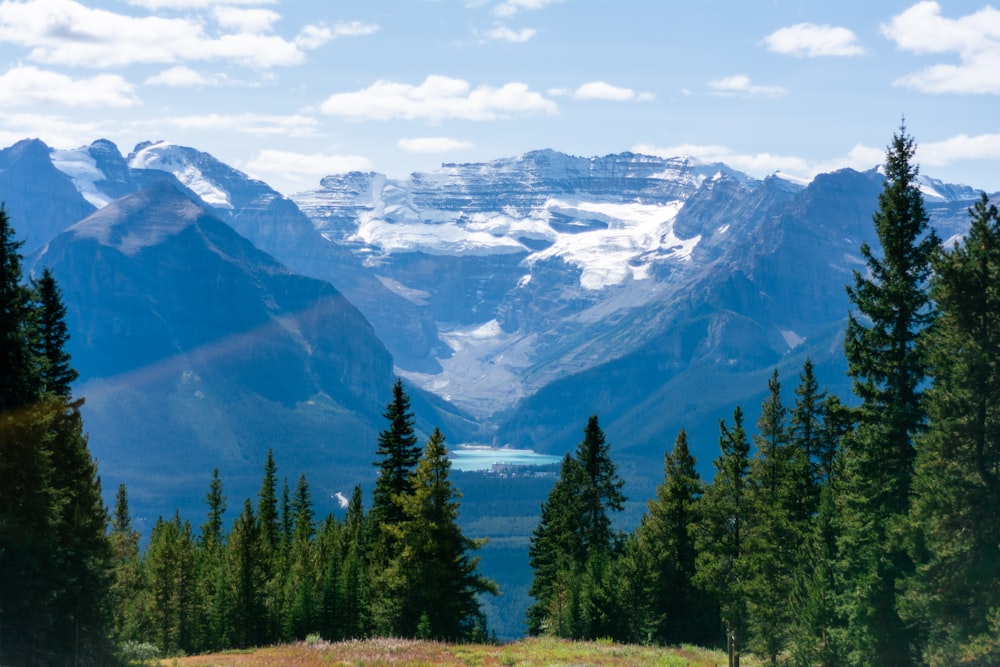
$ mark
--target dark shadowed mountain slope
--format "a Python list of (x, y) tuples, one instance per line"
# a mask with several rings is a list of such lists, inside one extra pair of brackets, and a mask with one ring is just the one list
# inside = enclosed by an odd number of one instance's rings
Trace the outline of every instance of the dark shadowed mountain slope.
[(292, 273), (166, 181), (111, 203), (53, 239), (31, 262), (34, 267), (50, 266), (63, 290), (71, 336), (69, 348), (82, 380), (77, 393), (86, 397), (85, 418), (105, 478), (127, 481), (138, 490), (140, 507), (166, 507), (177, 498), (198, 499), (213, 466), (221, 466), (236, 499), (253, 488), (266, 450), (272, 446), (291, 477), (307, 466), (316, 483), (348, 492), (352, 484), (371, 476), (370, 452), (394, 378), (391, 357), (362, 315), (328, 283)]

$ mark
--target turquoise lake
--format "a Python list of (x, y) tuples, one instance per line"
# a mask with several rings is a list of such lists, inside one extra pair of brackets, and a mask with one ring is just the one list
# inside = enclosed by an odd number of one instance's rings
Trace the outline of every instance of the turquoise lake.
[(523, 465), (545, 465), (561, 461), (562, 457), (537, 453), (528, 449), (516, 449), (470, 446), (459, 446), (449, 452), (449, 459), (451, 460), (453, 469), (464, 471), (477, 471), (490, 470), (494, 464)]

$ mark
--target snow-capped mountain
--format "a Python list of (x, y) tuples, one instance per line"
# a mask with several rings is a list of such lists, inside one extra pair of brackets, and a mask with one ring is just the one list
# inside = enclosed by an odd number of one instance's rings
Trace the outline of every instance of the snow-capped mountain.
[[(687, 368), (719, 367), (742, 377), (730, 390), (701, 395), (698, 408), (731, 409), (740, 394), (753, 396), (765, 386), (764, 373), (786, 363), (790, 382), (806, 353), (829, 365), (830, 376), (840, 381), (840, 346), (828, 339), (849, 308), (844, 290), (854, 269), (864, 267), (857, 251), (862, 241), (873, 241), (871, 218), (882, 181), (878, 171), (825, 174), (808, 183), (776, 175), (759, 181), (722, 165), (625, 153), (584, 159), (546, 150), (480, 164), (447, 164), (437, 171), (395, 181), (377, 173), (355, 173), (324, 178), (318, 189), (291, 197), (329, 241), (351, 250), (379, 280), (416, 306), (431, 313), (444, 345), (433, 351), (432, 373), (401, 368), (409, 379), (485, 419), (498, 422), (497, 442), (553, 449), (564, 445), (590, 412), (598, 412), (634, 445), (647, 449), (668, 427), (680, 428), (682, 413), (667, 409), (641, 428), (630, 408), (669, 388), (681, 397), (691, 380)], [(977, 194), (969, 188), (924, 178), (921, 186), (943, 239), (962, 232), (966, 223), (965, 209)], [(366, 314), (377, 307), (359, 300)]]
[[(878, 171), (826, 173), (808, 183), (776, 175), (760, 181), (722, 165), (625, 153), (592, 158), (572, 157), (548, 150), (477, 164), (451, 164), (398, 181), (372, 172), (325, 177), (318, 189), (289, 198), (200, 151), (163, 142), (140, 144), (125, 158), (111, 142), (99, 141), (75, 151), (53, 151), (39, 142), (22, 142), (0, 153), (0, 182), (11, 173), (31, 170), (37, 187), (58, 196), (14, 195), (26, 219), (45, 205), (49, 227), (30, 229), (29, 238), (45, 238), (123, 196), (166, 178), (256, 245), (300, 273), (330, 281), (357, 306), (392, 353), (397, 373), (479, 419), (482, 439), (549, 449), (569, 446), (588, 413), (598, 412), (616, 435), (641, 450), (661, 445), (667, 431), (683, 426), (681, 409), (659, 410), (655, 419), (636, 420), (631, 409), (655, 395), (693, 411), (689, 398), (694, 369), (704, 377), (720, 373), (720, 387), (697, 397), (698, 411), (726, 410), (761, 391), (770, 368), (783, 364), (790, 382), (803, 355), (810, 354), (838, 381), (841, 357), (835, 335), (848, 307), (843, 287), (861, 264), (857, 248), (872, 237), (871, 219), (881, 181)], [(962, 233), (973, 190), (923, 177), (922, 189), (940, 235), (947, 239)]]

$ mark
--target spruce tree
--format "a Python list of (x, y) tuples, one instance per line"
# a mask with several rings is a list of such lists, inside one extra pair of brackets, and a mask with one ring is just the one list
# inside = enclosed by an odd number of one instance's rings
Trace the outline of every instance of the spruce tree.
[(231, 642), (237, 649), (261, 645), (269, 641), (269, 631), (266, 625), (265, 587), (267, 583), (267, 560), (261, 528), (253, 509), (252, 501), (248, 498), (240, 515), (236, 518), (227, 540), (227, 565), (231, 590), (232, 609)]
[(394, 529), (405, 520), (404, 502), (413, 492), (413, 475), (422, 452), (413, 428), (414, 419), (402, 381), (398, 379), (393, 388), (393, 396), (383, 416), (389, 421), (388, 427), (379, 434), (376, 452), (380, 459), (372, 463), (379, 469), (373, 492), (372, 506), (366, 524), (369, 531), (367, 554), (368, 580), (373, 583), (369, 588), (368, 609), (374, 632), (381, 634), (395, 632), (397, 620), (408, 614), (400, 607), (405, 601), (391, 592), (405, 585), (398, 572), (388, 566), (398, 558), (403, 547), (398, 541), (398, 532)]
[(338, 554), (342, 561), (342, 565), (339, 571), (330, 574), (337, 577), (337, 592), (343, 602), (341, 621), (338, 632), (340, 638), (356, 638), (364, 636), (369, 624), (370, 601), (369, 580), (366, 576), (365, 567), (369, 546), (361, 486), (355, 486), (351, 496), (345, 516), (343, 529), (340, 534)]
[(384, 416), (389, 422), (389, 427), (379, 434), (376, 453), (380, 459), (373, 463), (380, 468), (373, 494), (373, 504), (370, 514), (374, 527), (397, 524), (404, 519), (398, 499), (411, 494), (413, 487), (413, 473), (422, 453), (414, 431), (414, 418), (410, 408), (410, 402), (401, 380), (397, 380), (393, 388), (393, 398), (387, 406)]
[(563, 637), (586, 637), (599, 630), (601, 619), (609, 615), (611, 609), (602, 609), (603, 600), (612, 605), (612, 600), (597, 590), (620, 540), (612, 531), (609, 512), (622, 510), (625, 498), (622, 492), (623, 482), (618, 475), (597, 416), (589, 418), (574, 458), (567, 454), (563, 461), (559, 478), (542, 507), (540, 522), (533, 533), (529, 547), (529, 556), (534, 575), (529, 594), (537, 600), (528, 610), (529, 633), (545, 633)]
[(260, 538), (260, 545), (263, 555), (262, 564), (265, 583), (264, 596), (265, 612), (263, 616), (260, 640), (267, 642), (274, 641), (279, 638), (283, 603), (283, 575), (285, 564), (283, 560), (284, 552), (277, 482), (277, 468), (274, 457), (273, 450), (269, 448), (265, 464), (263, 477), (258, 497), (256, 522)]
[(32, 298), (35, 302), (36, 317), (34, 318), (36, 347), (35, 355), (40, 361), (41, 390), (66, 400), (70, 399), (72, 383), (78, 378), (78, 373), (71, 365), (70, 356), (65, 347), (69, 337), (67, 326), (65, 321), (66, 309), (62, 301), (61, 292), (50, 271), (47, 267), (40, 278), (33, 282)]
[(150, 622), (153, 639), (162, 652), (169, 655), (181, 652), (193, 652), (196, 648), (196, 628), (198, 603), (196, 595), (195, 568), (195, 546), (190, 522), (181, 520), (179, 512), (170, 520), (159, 518), (152, 531), (146, 553), (145, 564), (151, 596)]
[(568, 612), (570, 597), (567, 585), (577, 581), (585, 556), (580, 547), (578, 519), (582, 512), (578, 487), (580, 474), (578, 461), (568, 453), (563, 458), (558, 478), (541, 508), (539, 523), (533, 531), (529, 544), (529, 560), (534, 575), (528, 593), (536, 600), (527, 611), (528, 633), (534, 635), (549, 634), (561, 637), (575, 636), (577, 629), (574, 622), (568, 620), (575, 612)]
[(961, 244), (936, 256), (932, 294), (941, 315), (928, 336), (933, 383), (927, 393), (928, 428), (919, 441), (910, 518), (914, 528), (911, 551), (918, 565), (908, 591), (905, 611), (909, 621), (927, 633), (928, 643), (924, 658), (933, 665), (968, 663), (973, 646), (983, 638), (993, 636), (993, 651), (1000, 652), (990, 617), (1000, 611), (1000, 213), (984, 194), (969, 212), (972, 226)]
[(696, 469), (696, 461), (689, 451), (686, 431), (681, 430), (676, 437), (672, 451), (664, 454), (664, 481), (656, 490), (656, 498), (650, 501), (636, 534), (638, 546), (650, 561), (652, 607), (660, 612), (655, 624), (653, 638), (664, 644), (692, 643), (706, 645), (716, 641), (717, 613), (707, 599), (694, 585), (696, 556), (695, 537), (691, 529), (700, 517), (700, 501), (704, 491), (704, 484)]
[(281, 530), (278, 500), (277, 471), (273, 450), (269, 448), (264, 467), (264, 474), (258, 495), (257, 512), (257, 522), (259, 526), (263, 547), (269, 558), (273, 558), (279, 551), (281, 540)]
[(478, 594), (498, 592), (496, 584), (476, 572), (479, 559), (470, 554), (486, 541), (466, 538), (458, 524), (460, 494), (449, 479), (451, 463), (447, 456), (443, 434), (436, 428), (429, 438), (413, 479), (414, 493), (403, 499), (404, 520), (392, 528), (402, 549), (390, 563), (389, 568), (393, 575), (389, 580), (403, 583), (396, 593), (401, 599), (401, 614), (394, 624), (401, 635), (455, 641), (468, 640), (482, 619), (478, 598)]
[(284, 597), (285, 605), (282, 628), (282, 637), (287, 641), (293, 639), (304, 639), (307, 633), (316, 629), (317, 617), (317, 603), (316, 590), (318, 582), (314, 560), (314, 543), (313, 538), (315, 534), (314, 513), (307, 478), (304, 473), (299, 477), (290, 513), (294, 517), (293, 527), (293, 536), (290, 550), (287, 571), (284, 576), (285, 584)]
[(815, 376), (813, 362), (807, 358), (799, 377), (799, 383), (795, 390), (795, 403), (790, 414), (788, 434), (791, 450), (789, 475), (791, 484), (793, 521), (802, 526), (814, 515), (818, 508), (820, 491), (828, 473), (821, 462), (825, 453), (823, 438), (823, 420), (826, 392), (821, 390)]
[(134, 529), (130, 513), (126, 486), (122, 483), (118, 488), (109, 538), (111, 545), (113, 578), (110, 590), (112, 617), (113, 639), (119, 644), (128, 641), (141, 641), (147, 634), (148, 628), (145, 624), (148, 614), (145, 613), (147, 590), (143, 580), (143, 570), (139, 547), (139, 532)]
[(867, 264), (867, 274), (856, 272), (847, 293), (854, 307), (848, 321), (844, 347), (855, 392), (861, 401), (858, 426), (849, 441), (846, 463), (841, 536), (846, 560), (843, 577), (854, 661), (904, 665), (914, 660), (913, 646), (915, 638), (900, 618), (896, 604), (897, 585), (912, 567), (898, 535), (900, 522), (908, 513), (915, 438), (926, 424), (921, 395), (927, 376), (928, 363), (924, 338), (935, 316), (928, 291), (932, 258), (940, 242), (930, 226), (917, 180), (918, 169), (912, 162), (916, 146), (903, 125), (886, 152), (884, 184), (873, 219), (880, 246), (880, 253), (863, 243), (860, 251)]
[(224, 515), (226, 510), (226, 500), (218, 468), (214, 468), (207, 496), (203, 499), (207, 506), (206, 520), (201, 526), (198, 541), (197, 571), (199, 608), (198, 625), (200, 645), (207, 649), (217, 650), (228, 646), (228, 629), (231, 621), (229, 587), (226, 578), (225, 537), (223, 530)]
[(748, 601), (747, 645), (756, 653), (768, 659), (771, 664), (777, 664), (777, 657), (783, 651), (791, 621), (788, 604), (797, 549), (803, 538), (802, 526), (796, 525), (793, 510), (796, 503), (795, 482), (791, 476), (794, 457), (788, 438), (786, 419), (787, 411), (782, 405), (777, 370), (768, 381), (768, 395), (763, 403), (754, 438), (757, 454), (751, 462), (747, 498), (754, 518), (746, 533), (746, 560), (748, 571), (744, 587)]
[(715, 477), (702, 498), (700, 521), (697, 525), (697, 554), (695, 582), (700, 589), (713, 596), (719, 605), (721, 620), (725, 627), (729, 667), (739, 667), (747, 624), (747, 596), (746, 585), (750, 575), (747, 550), (747, 537), (752, 519), (752, 513), (748, 496), (749, 446), (744, 428), (742, 411), (738, 406), (734, 411), (732, 428), (727, 427), (724, 421), (720, 421), (720, 457), (715, 460)]
[(72, 399), (70, 384), (76, 377), (65, 348), (68, 337), (64, 320), (66, 311), (54, 280), (47, 271), (31, 290), (22, 282), (20, 248), (5, 211), (0, 205), (0, 662), (29, 665), (103, 660), (106, 656), (112, 605), (108, 596), (111, 584), (111, 550), (106, 532), (108, 520), (95, 463), (91, 457), (79, 410), (82, 400)]
[(579, 494), (581, 509), (579, 536), (581, 542), (580, 547), (585, 553), (608, 552), (613, 548), (615, 536), (612, 531), (609, 512), (621, 512), (626, 499), (622, 492), (624, 481), (617, 474), (616, 467), (609, 454), (609, 447), (596, 415), (591, 415), (584, 430), (584, 438), (578, 446), (576, 457), (579, 466), (580, 482)]
[(39, 361), (34, 353), (36, 339), (32, 330), (32, 313), (29, 290), (23, 283), (20, 249), (24, 242), (15, 240), (15, 232), (10, 222), (5, 208), (0, 203), (0, 414), (8, 413), (25, 407), (40, 396), (38, 369)]

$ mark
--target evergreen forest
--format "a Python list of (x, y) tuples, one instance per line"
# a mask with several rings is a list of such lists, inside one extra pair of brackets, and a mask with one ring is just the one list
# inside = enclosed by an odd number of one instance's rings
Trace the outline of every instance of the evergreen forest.
[[(625, 505), (624, 487), (597, 415), (589, 417), (575, 451), (566, 454), (529, 542), (532, 599), (526, 620), (529, 634), (662, 645), (692, 644), (725, 647), (733, 667), (748, 653), (775, 665), (1000, 665), (1000, 214), (985, 194), (969, 211), (970, 231), (952, 247), (944, 247), (930, 225), (917, 182), (916, 146), (903, 125), (886, 151), (884, 184), (873, 219), (880, 245), (859, 248), (866, 265), (846, 288), (852, 305), (843, 339), (854, 396), (838, 397), (821, 388), (808, 359), (786, 393), (776, 370), (752, 424), (740, 405), (720, 424), (713, 479), (701, 479), (685, 429), (679, 431), (663, 462), (663, 480), (634, 531), (617, 531), (615, 519)], [(197, 527), (178, 513), (158, 519), (142, 549), (122, 485), (109, 513), (71, 386), (76, 377), (66, 351), (65, 307), (51, 274), (25, 279), (12, 225), (0, 212), (0, 665), (114, 665), (143, 657), (251, 647), (318, 636), (330, 640), (396, 635), (466, 643), (492, 640), (480, 603), (499, 588), (477, 571), (479, 542), (459, 528), (460, 492), (452, 483), (444, 436), (437, 428), (421, 444), (404, 385), (397, 380), (374, 451), (378, 474), (367, 510), (357, 486), (343, 517), (317, 518), (305, 474), (290, 486), (269, 451), (256, 499), (247, 498), (227, 531), (225, 487), (217, 469), (204, 498), (206, 515)]]

